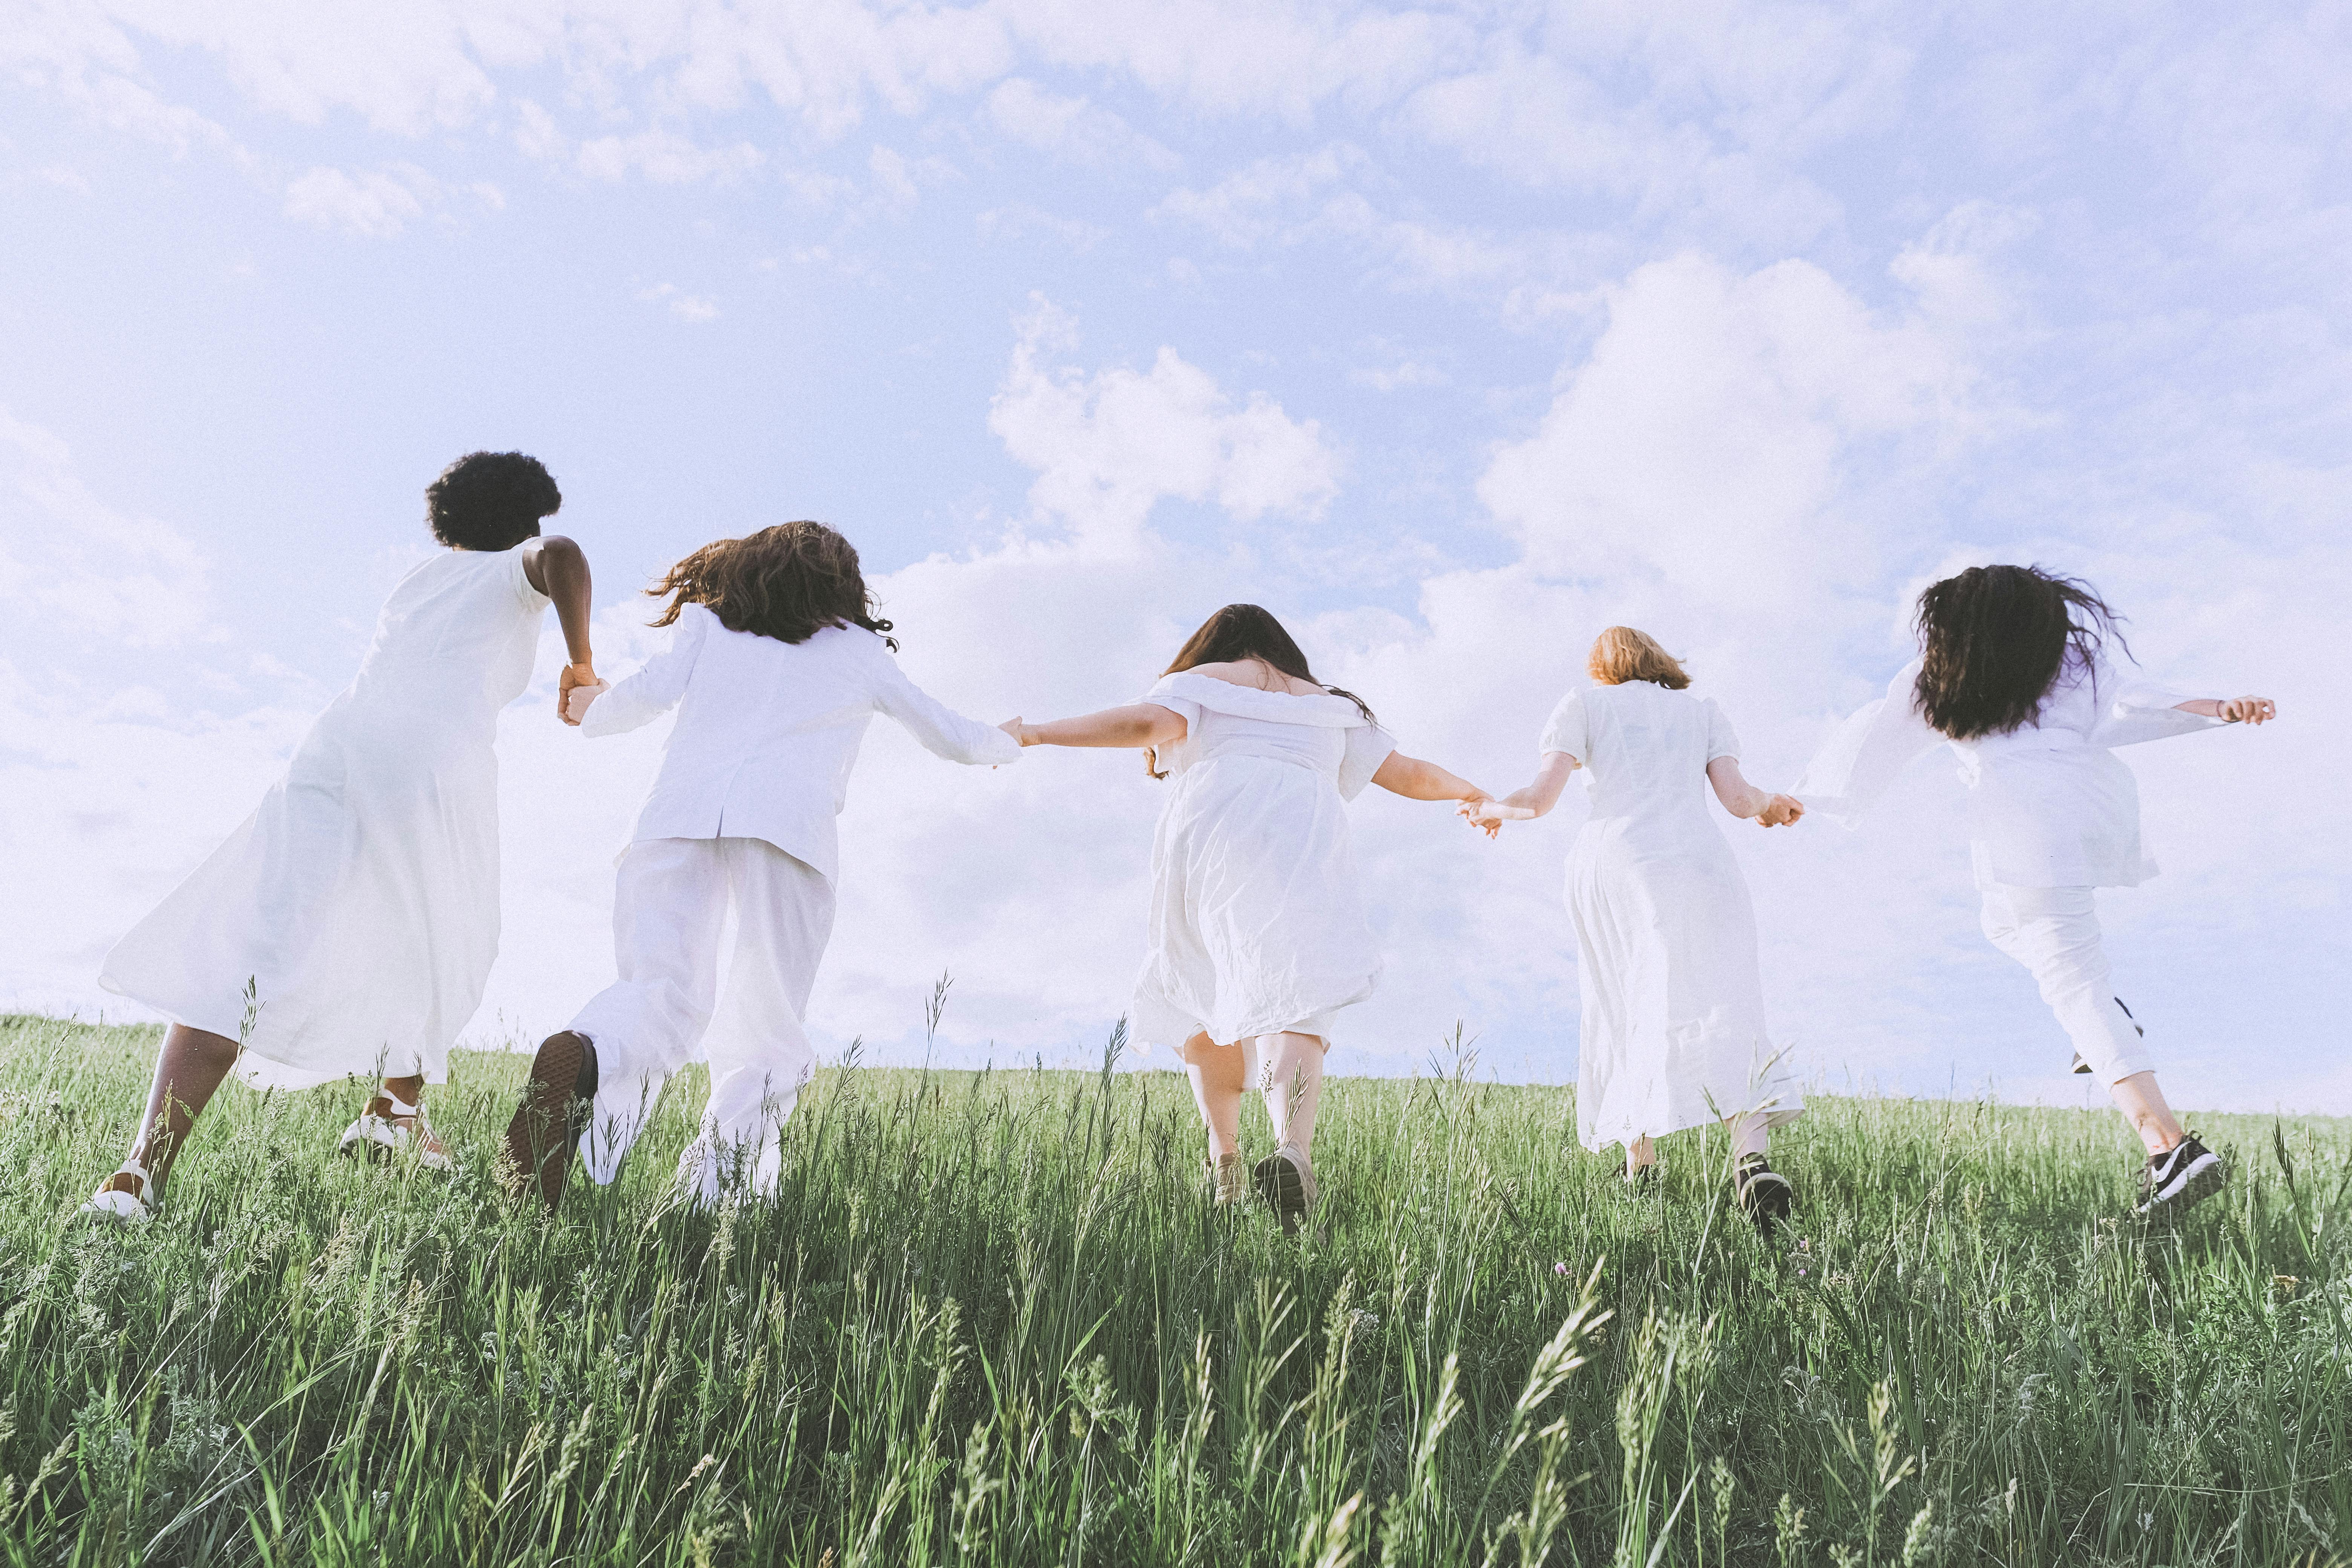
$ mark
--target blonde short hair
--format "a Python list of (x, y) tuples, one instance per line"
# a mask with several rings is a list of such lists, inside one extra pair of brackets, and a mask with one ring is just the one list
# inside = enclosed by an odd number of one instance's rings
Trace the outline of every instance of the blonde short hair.
[(1672, 690), (1687, 688), (1690, 679), (1679, 662), (1646, 632), (1621, 626), (1606, 628), (1596, 637), (1588, 662), (1588, 673), (1594, 681), (1612, 686), (1637, 680), (1652, 681)]

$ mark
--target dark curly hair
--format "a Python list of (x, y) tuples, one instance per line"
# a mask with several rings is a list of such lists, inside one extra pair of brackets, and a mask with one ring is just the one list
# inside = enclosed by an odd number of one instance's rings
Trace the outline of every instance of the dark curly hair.
[(838, 531), (818, 521), (796, 521), (767, 528), (743, 538), (713, 542), (681, 559), (646, 594), (671, 601), (652, 626), (673, 625), (686, 604), (702, 603), (729, 628), (799, 645), (824, 627), (855, 625), (882, 635), (887, 645), (896, 651), (892, 622), (876, 617), (855, 548)]
[(429, 526), (436, 538), (451, 548), (487, 552), (505, 551), (538, 534), (540, 520), (559, 510), (562, 497), (552, 477), (537, 459), (520, 453), (473, 452), (450, 464), (425, 490)]
[(2129, 653), (2115, 626), (2117, 618), (2088, 584), (2032, 566), (1996, 565), (1972, 568), (1932, 584), (1920, 595), (1914, 622), (1925, 654), (1915, 690), (1919, 708), (1930, 725), (1948, 738), (1962, 740), (2010, 732), (2037, 721), (2043, 699), (2070, 662), (2086, 668), (2110, 635)]

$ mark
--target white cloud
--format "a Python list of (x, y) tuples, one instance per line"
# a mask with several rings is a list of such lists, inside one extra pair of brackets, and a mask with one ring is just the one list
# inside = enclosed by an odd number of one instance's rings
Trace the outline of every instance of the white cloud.
[[(603, 136), (581, 142), (574, 161), (580, 172), (590, 178), (615, 182), (635, 175), (661, 184), (683, 184), (705, 182), (723, 184), (750, 175), (765, 164), (765, 153), (745, 141), (723, 147), (704, 147), (675, 131), (656, 126), (627, 136)], [(533, 122), (526, 131), (532, 145), (548, 145), (542, 129)]]
[(1094, 105), (1087, 99), (1060, 97), (1021, 77), (1003, 81), (987, 98), (984, 110), (996, 128), (1011, 138), (1067, 162), (1096, 167), (1136, 166), (1155, 170), (1173, 169), (1181, 161), (1163, 145), (1134, 131), (1119, 115)]
[(675, 285), (667, 282), (639, 291), (637, 297), (640, 300), (661, 303), (672, 317), (689, 324), (701, 324), (717, 319), (720, 313), (715, 302), (706, 297), (683, 291)]
[(440, 187), (427, 174), (411, 164), (401, 163), (355, 174), (331, 167), (315, 167), (289, 184), (283, 207), (288, 216), (310, 226), (361, 237), (392, 238), (441, 201)]
[(1237, 518), (1318, 516), (1338, 489), (1339, 464), (1313, 419), (1295, 420), (1264, 393), (1253, 393), (1238, 409), (1210, 375), (1163, 346), (1147, 373), (1119, 367), (1090, 375), (1048, 364), (1048, 355), (1070, 342), (1071, 323), (1041, 300), (1024, 324), (1009, 375), (991, 405), (990, 426), (1017, 459), (1041, 472), (1031, 490), (1032, 503), (1088, 542), (1126, 543), (1138, 536), (1152, 506), (1162, 498), (1212, 499)]

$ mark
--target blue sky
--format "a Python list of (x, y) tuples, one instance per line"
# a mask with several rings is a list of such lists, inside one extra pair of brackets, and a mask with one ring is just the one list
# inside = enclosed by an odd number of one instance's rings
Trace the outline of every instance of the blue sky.
[[(312, 714), (351, 676), (383, 590), (423, 548), (420, 488), (461, 450), (521, 447), (549, 462), (598, 574), (602, 661), (618, 672), (647, 647), (631, 591), (693, 544), (796, 515), (832, 520), (859, 542), (919, 678), (969, 711), (1045, 716), (1132, 697), (1207, 609), (1246, 596), (1289, 617), (1323, 674), (1366, 694), (1412, 749), (1507, 789), (1599, 626), (1631, 620), (1686, 652), (1774, 784), (1903, 660), (1902, 607), (1925, 580), (1974, 560), (2038, 560), (2095, 579), (2154, 672), (2189, 689), (2276, 695), (2283, 722), (2131, 754), (2164, 878), (2106, 901), (2119, 984), (2156, 1026), (2166, 1077), (2193, 1104), (2352, 1106), (2336, 981), (2346, 963), (2342, 606), (2349, 591), (2352, 26), (2340, 8), (1713, 5), (814, 5), (766, 14), (688, 0), (601, 5), (518, 0), (335, 15), (299, 5), (63, 3), (13, 8), (0, 43), (0, 1003), (96, 1012), (98, 955), (248, 809)], [(1003, 774), (956, 773), (877, 731), (852, 790), (843, 919), (813, 1011), (821, 1036), (917, 1052), (919, 992), (942, 969), (959, 977), (941, 1046), (961, 1059), (1085, 1056), (1118, 1015), (1139, 946), (1153, 788), (1129, 757), (1033, 754)], [(1731, 830), (1756, 887), (1775, 1026), (1829, 1082), (2066, 1098), (2063, 1041), (2027, 983), (1977, 936), (1949, 769), (1930, 763), (1864, 832)], [(1577, 812), (1488, 847), (1430, 809), (1371, 799), (1355, 816), (1391, 969), (1339, 1070), (1411, 1070), (1459, 1020), (1505, 1076), (1570, 1076), (1576, 978), (1557, 879)], [(478, 1034), (531, 1033), (559, 1021), (604, 977), (611, 868), (656, 738), (585, 746), (536, 694), (504, 728), (509, 941)]]

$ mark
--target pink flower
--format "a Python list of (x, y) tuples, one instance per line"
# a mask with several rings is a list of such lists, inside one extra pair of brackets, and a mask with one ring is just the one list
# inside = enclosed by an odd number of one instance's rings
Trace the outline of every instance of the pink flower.
[(1569, 1272), (1568, 1265), (1563, 1261), (1556, 1261), (1554, 1268), (1555, 1274), (1564, 1276)]

